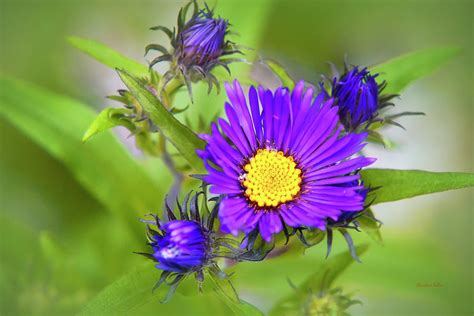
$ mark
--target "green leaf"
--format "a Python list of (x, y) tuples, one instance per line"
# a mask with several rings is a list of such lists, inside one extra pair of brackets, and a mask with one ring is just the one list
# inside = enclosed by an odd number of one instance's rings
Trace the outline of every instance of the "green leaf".
[[(318, 269), (312, 274), (299, 286), (295, 289), (293, 293), (279, 301), (272, 309), (268, 315), (293, 315), (295, 311), (299, 311), (301, 309), (301, 305), (309, 293), (323, 293), (330, 289), (337, 277), (349, 267), (354, 261), (349, 251), (331, 257)], [(367, 251), (368, 247), (366, 244), (356, 247), (357, 254), (360, 256)]]
[(159, 289), (154, 296), (151, 290), (154, 284), (159, 278), (159, 271), (149, 264), (145, 264), (134, 269), (129, 273), (107, 287), (85, 306), (79, 315), (103, 315), (125, 313), (147, 303), (154, 297), (158, 300), (163, 291)]
[(93, 136), (109, 129), (118, 126), (125, 126), (128, 130), (133, 131), (135, 128), (134, 124), (125, 118), (123, 116), (129, 112), (127, 109), (119, 108), (106, 108), (98, 115), (89, 127), (82, 138), (82, 142), (86, 142), (88, 140)]
[[(0, 114), (50, 154), (66, 166), (72, 173), (76, 180), (111, 212), (126, 220), (129, 227), (133, 226), (137, 229), (142, 229), (136, 218), (136, 214), (161, 209), (164, 193), (167, 188), (164, 184), (159, 186), (139, 163), (134, 159), (117, 138), (108, 132), (93, 142), (83, 144), (81, 140), (83, 132), (96, 115), (93, 110), (79, 102), (41, 89), (29, 84), (14, 80), (0, 77)], [(170, 177), (164, 167), (162, 177)]]
[(162, 105), (158, 99), (135, 78), (124, 70), (118, 70), (119, 75), (129, 90), (149, 115), (151, 120), (157, 125), (163, 134), (175, 147), (187, 161), (194, 170), (199, 171), (203, 171), (203, 163), (196, 154), (196, 149), (204, 148), (204, 142), (192, 131), (186, 126), (181, 123)]
[(381, 187), (370, 194), (375, 197), (374, 204), (399, 200), (421, 195), (468, 187), (474, 186), (474, 174), (454, 172), (433, 172), (418, 170), (373, 169), (366, 169), (361, 172), (363, 180), (366, 186), (374, 188)]
[(436, 47), (406, 54), (389, 60), (381, 64), (376, 65), (370, 68), (372, 73), (379, 73), (379, 80), (386, 80), (388, 85), (384, 91), (384, 93), (393, 94), (398, 94), (413, 81), (430, 74), (443, 64), (459, 54), (461, 48), (455, 47)]
[[(167, 284), (162, 284), (156, 291), (152, 292), (153, 287), (160, 277), (160, 270), (156, 269), (150, 262), (133, 269), (130, 272), (108, 286), (87, 304), (79, 315), (148, 315), (152, 311), (161, 315), (222, 315), (227, 314), (232, 315), (232, 312), (237, 315), (261, 315), (255, 312), (251, 305), (245, 303), (239, 304), (236, 302), (232, 303), (232, 309), (229, 309), (229, 302), (233, 299), (226, 297), (222, 297), (215, 291), (209, 288), (211, 282), (207, 276), (204, 282), (205, 287), (201, 296), (199, 294), (198, 287), (195, 279), (191, 276), (184, 279), (179, 285), (176, 292), (168, 303), (161, 304), (160, 302), (166, 295), (168, 288)], [(226, 303), (222, 305), (222, 299)], [(143, 310), (147, 310), (146, 314)]]
[(242, 315), (246, 316), (259, 315), (263, 315), (263, 313), (254, 306), (240, 299), (237, 293), (231, 283), (229, 279), (225, 278), (223, 279), (211, 273), (210, 272), (209, 276), (215, 287), (218, 297), (233, 311), (235, 315)]
[[(314, 292), (328, 290), (333, 284), (337, 277), (343, 272), (352, 264), (355, 262), (349, 251), (343, 253), (335, 256), (330, 257), (323, 265), (323, 267), (319, 269), (308, 278), (303, 284), (298, 287), (301, 291), (308, 292), (311, 290), (316, 291)], [(364, 244), (356, 247), (356, 251), (358, 256), (362, 256), (368, 249), (368, 245)]]
[(143, 77), (148, 76), (149, 72), (148, 67), (134, 60), (129, 58), (99, 42), (78, 37), (68, 37), (68, 41), (75, 47), (87, 54), (101, 63), (114, 69), (118, 68), (123, 69), (136, 76)]
[(283, 85), (283, 86), (287, 87), (291, 90), (294, 88), (295, 84), (294, 80), (290, 77), (286, 70), (281, 65), (274, 61), (270, 60), (266, 60), (265, 62), (273, 73), (280, 79)]

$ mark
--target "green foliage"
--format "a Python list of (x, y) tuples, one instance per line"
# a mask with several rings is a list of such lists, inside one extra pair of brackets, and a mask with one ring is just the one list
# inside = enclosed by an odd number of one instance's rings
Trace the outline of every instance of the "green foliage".
[(82, 141), (85, 142), (95, 135), (114, 127), (118, 126), (122, 126), (126, 127), (129, 131), (133, 131), (135, 128), (134, 124), (129, 121), (129, 120), (124, 118), (124, 114), (130, 112), (126, 109), (120, 108), (106, 108), (100, 113), (92, 123), (84, 134)]
[(135, 214), (160, 209), (166, 187), (163, 183), (159, 186), (142, 166), (135, 160), (118, 140), (111, 133), (106, 133), (100, 138), (87, 144), (82, 144), (82, 134), (89, 124), (95, 117), (94, 111), (81, 103), (38, 88), (32, 85), (5, 78), (0, 78), (0, 102), (1, 114), (9, 121), (67, 167), (72, 173), (78, 182), (109, 210), (128, 221), (130, 227), (139, 227)]
[(78, 37), (68, 37), (69, 43), (106, 66), (115, 69), (123, 69), (135, 76), (144, 77), (148, 76), (149, 71), (147, 66), (129, 58), (99, 42)]
[[(330, 257), (323, 265), (319, 270), (315, 272), (301, 284), (298, 288), (302, 291), (306, 292), (311, 291), (325, 291), (329, 289), (333, 284), (337, 277), (343, 272), (352, 264), (355, 262), (351, 255), (349, 251), (348, 251), (341, 254)], [(357, 256), (361, 256), (367, 251), (368, 247), (367, 245), (363, 245), (356, 247)]]
[(187, 161), (192, 168), (197, 171), (203, 171), (203, 166), (202, 162), (196, 154), (196, 149), (204, 148), (204, 142), (198, 138), (196, 134), (186, 126), (179, 122), (161, 103), (141, 82), (123, 70), (118, 70), (120, 77), (132, 94), (149, 115), (153, 123), (157, 125), (160, 131), (175, 147)]
[(458, 47), (437, 47), (414, 52), (394, 58), (383, 63), (374, 66), (370, 68), (371, 72), (380, 74), (378, 79), (382, 80), (386, 80), (388, 84), (384, 92), (390, 94), (398, 94), (413, 81), (430, 74), (440, 66), (459, 54), (460, 50)]
[[(152, 265), (148, 263), (133, 269), (126, 275), (122, 277), (108, 286), (85, 306), (80, 315), (102, 315), (126, 313), (143, 305), (153, 298), (159, 300), (160, 294), (163, 296), (164, 288), (159, 289), (157, 294), (156, 292), (154, 296), (151, 290), (154, 284), (159, 278), (159, 271), (155, 269)], [(189, 286), (189, 282), (183, 282), (182, 286)]]
[[(332, 286), (336, 278), (350, 266), (354, 261), (349, 252), (346, 252), (332, 257), (328, 260), (316, 271), (309, 276), (301, 285), (294, 289), (293, 293), (279, 301), (270, 311), (270, 315), (298, 315), (302, 308), (303, 303), (311, 293), (326, 293)], [(356, 248), (357, 252), (359, 256), (366, 252), (369, 246), (363, 245)]]
[(228, 278), (221, 278), (212, 274), (208, 274), (220, 299), (233, 311), (235, 315), (250, 316), (257, 315), (262, 315), (264, 314), (254, 306), (240, 299), (237, 293)]
[(421, 195), (474, 186), (474, 174), (454, 172), (433, 172), (418, 170), (373, 169), (366, 169), (361, 172), (363, 180), (366, 186), (373, 188), (380, 188), (370, 193), (369, 198), (374, 195), (375, 199), (374, 204), (399, 200)]
[[(126, 231), (132, 226), (139, 226), (134, 214), (159, 208), (171, 180), (166, 168), (155, 158), (137, 162), (109, 131), (83, 145), (80, 137), (97, 115), (81, 103), (14, 80), (0, 79), (0, 98), (3, 152), (0, 167), (2, 171), (0, 229), (0, 315), (72, 315), (101, 289), (134, 266), (136, 256), (130, 253), (138, 244)], [(345, 288), (352, 288), (368, 299), (360, 314), (377, 315), (388, 309), (395, 314), (427, 314), (462, 315), (471, 313), (472, 256), (465, 255), (469, 240), (469, 197), (463, 197), (467, 202), (450, 199), (457, 216), (445, 217), (431, 218), (434, 209), (423, 212), (440, 234), (431, 234), (428, 226), (417, 226), (418, 235), (407, 230), (383, 233), (387, 245), (372, 250), (362, 265), (354, 265), (352, 270), (341, 277)], [(388, 15), (403, 14), (407, 9), (402, 5), (389, 6), (349, 4), (338, 10), (315, 10), (310, 2), (295, 7), (289, 13), (287, 1), (256, 1), (251, 10), (232, 1), (218, 1), (217, 14), (230, 20), (234, 30), (242, 35), (234, 41), (257, 49), (246, 56), (257, 54), (259, 45), (298, 61), (311, 68), (325, 60), (341, 57), (347, 47), (328, 45), (341, 35), (371, 29)], [(91, 31), (81, 23), (80, 4), (31, 6), (11, 1), (4, 5), (4, 36), (1, 62), (3, 71), (72, 94), (96, 84), (101, 78), (91, 83), (79, 83), (69, 69), (75, 66), (74, 56), (64, 52), (59, 39), (73, 27), (80, 27), (75, 32)], [(169, 304), (160, 305), (161, 291), (152, 296), (151, 289), (160, 272), (150, 265), (145, 265), (141, 275), (108, 297), (103, 295), (115, 282), (85, 308), (85, 314), (190, 315), (230, 315), (236, 310), (219, 296), (210, 294), (199, 295), (193, 279), (189, 279)], [(288, 276), (300, 285), (308, 275), (323, 269), (324, 244), (308, 249), (305, 256), (283, 256), (258, 263), (243, 263), (232, 267), (234, 282), (242, 293), (255, 298), (267, 306), (293, 291), (284, 280)], [(368, 170), (364, 174), (369, 182), (383, 187), (375, 192), (383, 202), (472, 185), (472, 175), (453, 173), (453, 177), (419, 171), (395, 171), (408, 175), (392, 177), (393, 173)], [(423, 10), (400, 29), (400, 24), (387, 30), (402, 35), (397, 41), (398, 48), (413, 44), (412, 39), (404, 42), (403, 38), (415, 38), (425, 31), (412, 26), (416, 24), (437, 28), (433, 13), (447, 22), (438, 35), (424, 38), (417, 44), (428, 45), (447, 40), (466, 43), (471, 17), (467, 5), (458, 6), (423, 3), (413, 7)], [(398, 93), (414, 80), (426, 75), (456, 54), (455, 49), (442, 48), (417, 52), (399, 57), (372, 68), (389, 82), (387, 93)], [(73, 45), (109, 67), (123, 69), (135, 77), (149, 76), (148, 67), (96, 42), (79, 38), (69, 38)], [(163, 17), (150, 10), (137, 14), (129, 14), (144, 9), (142, 4), (116, 7), (111, 14), (101, 15), (101, 24), (110, 26), (111, 36), (121, 36), (124, 32), (116, 23), (118, 18), (123, 25), (140, 25)], [(207, 96), (207, 86), (196, 86), (197, 101), (185, 114), (195, 123), (199, 115), (205, 116), (205, 126), (223, 106), (225, 94)], [(337, 26), (309, 43), (298, 30), (313, 29), (338, 20)], [(371, 217), (359, 217), (360, 226), (373, 238), (378, 239), (380, 233)], [(232, 76), (218, 76), (230, 81), (237, 76), (242, 82), (250, 67), (242, 63), (231, 66)], [(88, 131), (94, 134), (114, 126), (115, 117), (108, 122), (104, 113), (103, 121)], [(143, 27), (128, 27), (125, 38), (134, 37), (139, 42), (145, 33)], [(377, 44), (359, 40), (359, 45), (351, 45), (350, 56)], [(347, 27), (355, 11), (362, 17), (356, 31)], [(419, 288), (416, 283), (438, 282), (445, 284), (444, 288)], [(466, 67), (456, 67), (447, 80), (462, 77)], [(388, 148), (393, 143), (379, 135), (370, 136)], [(101, 2), (90, 2), (90, 10), (101, 12)], [(313, 15), (323, 11), (318, 19), (300, 18), (306, 14)], [(253, 306), (242, 303), (235, 308), (252, 310)], [(464, 92), (470, 80), (460, 80)], [(393, 304), (393, 297), (400, 297), (403, 304)], [(313, 238), (317, 241), (325, 234), (318, 234)], [(457, 133), (461, 139), (470, 133)], [(275, 27), (281, 27), (275, 37)]]
[[(213, 314), (212, 310), (218, 309), (219, 314), (229, 313), (236, 315), (261, 315), (258, 309), (238, 298), (230, 284), (226, 279), (213, 278), (208, 274), (205, 279), (203, 295), (198, 295), (198, 289), (194, 278), (186, 278), (179, 286), (176, 293), (171, 301), (164, 304), (158, 304), (168, 290), (166, 285), (160, 286), (156, 291), (152, 292), (153, 285), (158, 281), (161, 272), (148, 263), (131, 270), (131, 272), (109, 285), (84, 307), (80, 315), (102, 315), (141, 314), (140, 309), (147, 309), (147, 304), (154, 310), (159, 307), (160, 313), (185, 314)], [(192, 305), (183, 305), (183, 294), (187, 300), (192, 300)]]
[(283, 86), (287, 87), (291, 90), (294, 88), (295, 84), (294, 80), (292, 79), (283, 66), (282, 66), (276, 62), (271, 60), (266, 60), (265, 62), (270, 69), (281, 81)]
[(363, 231), (368, 234), (369, 237), (373, 239), (376, 243), (382, 244), (383, 242), (382, 236), (380, 230), (380, 223), (375, 220), (375, 216), (370, 208), (363, 212), (362, 216), (357, 217), (357, 221), (362, 231)]

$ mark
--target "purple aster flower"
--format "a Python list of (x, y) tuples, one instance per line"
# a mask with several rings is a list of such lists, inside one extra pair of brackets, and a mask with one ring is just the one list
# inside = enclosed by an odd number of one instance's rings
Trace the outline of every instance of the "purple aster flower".
[[(187, 86), (189, 93), (192, 99), (191, 82), (195, 82), (201, 80), (207, 80), (210, 91), (214, 85), (219, 90), (220, 86), (219, 81), (210, 71), (217, 66), (223, 66), (230, 74), (229, 64), (238, 61), (243, 61), (243, 59), (233, 58), (223, 58), (236, 53), (243, 54), (235, 44), (227, 39), (229, 32), (229, 24), (228, 20), (214, 17), (213, 11), (206, 6), (199, 11), (196, 1), (191, 1), (185, 7), (181, 9), (178, 18), (178, 27), (177, 32), (171, 30), (163, 26), (159, 26), (151, 28), (153, 30), (160, 30), (166, 33), (170, 39), (173, 50), (170, 53), (163, 45), (151, 44), (146, 47), (146, 52), (153, 50), (157, 50), (163, 54), (155, 59), (150, 63), (150, 68), (162, 61), (167, 61), (171, 63), (171, 67), (163, 76), (163, 81), (162, 86), (164, 87), (174, 78), (181, 78)], [(189, 20), (186, 20), (187, 12), (192, 3), (194, 10), (192, 15)]]
[(367, 133), (343, 133), (343, 128), (339, 125), (338, 108), (331, 99), (324, 102), (324, 94), (315, 95), (311, 87), (305, 91), (303, 82), (298, 83), (292, 92), (285, 88), (279, 88), (274, 91), (250, 87), (247, 101), (240, 85), (236, 80), (232, 86), (225, 84), (230, 103), (224, 104), (228, 121), (221, 118), (211, 126), (212, 135), (201, 135), (207, 143), (205, 149), (197, 152), (203, 160), (208, 173), (203, 179), (211, 185), (209, 192), (224, 195), (218, 211), (222, 230), (236, 235), (240, 231), (248, 233), (258, 229), (263, 239), (268, 241), (287, 226), (295, 228), (309, 227), (324, 230), (328, 219), (336, 220), (346, 212), (357, 212), (364, 208), (364, 198), (360, 193), (363, 187), (359, 180), (358, 170), (372, 163), (375, 159), (354, 156), (363, 148)]
[(355, 128), (366, 122), (370, 122), (377, 114), (379, 107), (379, 86), (375, 79), (379, 74), (371, 75), (367, 68), (360, 69), (355, 66), (351, 71), (347, 72), (339, 78), (334, 78), (332, 85), (331, 97), (335, 99), (335, 103), (339, 108), (339, 113), (341, 121), (345, 127), (350, 129)]

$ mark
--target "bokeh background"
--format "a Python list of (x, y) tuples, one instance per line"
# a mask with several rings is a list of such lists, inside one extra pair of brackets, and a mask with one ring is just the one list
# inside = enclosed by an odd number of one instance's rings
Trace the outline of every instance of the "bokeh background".
[[(371, 65), (408, 52), (436, 46), (454, 45), (462, 47), (461, 54), (431, 75), (416, 82), (404, 91), (397, 103), (397, 110), (424, 111), (427, 117), (407, 117), (399, 121), (408, 129), (388, 128), (385, 133), (397, 144), (390, 152), (374, 145), (366, 153), (378, 157), (377, 167), (473, 172), (473, 126), (474, 6), (472, 1), (423, 0), (413, 1), (344, 1), (338, 0), (312, 1), (276, 0), (272, 1), (220, 0), (216, 11), (229, 19), (241, 37), (236, 40), (256, 48), (259, 55), (280, 61), (294, 78), (316, 82), (328, 68), (326, 62), (332, 61), (340, 65), (346, 54), (353, 64)], [(121, 222), (110, 215), (103, 204), (81, 184), (80, 176), (3, 116), (1, 123), (0, 308), (1, 315), (60, 315), (76, 313), (104, 287), (144, 260), (130, 253), (143, 245), (127, 234)], [(383, 222), (384, 246), (377, 245), (362, 234), (355, 239), (372, 244), (361, 264), (353, 264), (336, 283), (364, 302), (350, 309), (354, 315), (473, 315), (473, 189), (464, 189), (375, 206), (375, 213)], [(0, 0), (0, 74), (30, 82), (54, 92), (79, 100), (96, 110), (114, 104), (103, 97), (123, 87), (115, 72), (91, 59), (68, 44), (66, 37), (72, 35), (94, 39), (144, 63), (143, 50), (146, 44), (165, 40), (164, 36), (148, 30), (151, 25), (173, 25), (181, 1), (32, 0)], [(267, 311), (275, 301), (292, 291), (286, 280), (288, 276), (296, 283), (301, 282), (322, 256), (323, 249), (310, 249), (303, 261), (279, 262), (258, 266), (245, 264), (236, 278), (237, 287), (243, 297)], [(223, 311), (217, 306), (199, 304), (199, 297), (178, 296), (167, 307), (154, 301), (145, 303), (137, 313), (199, 314), (217, 314)], [(130, 152), (145, 165), (154, 181), (166, 191), (172, 181), (160, 161), (141, 157), (123, 131), (117, 128), (116, 134)], [(189, 113), (210, 117), (221, 105), (221, 96), (208, 99), (200, 97)], [(254, 72), (260, 80), (272, 81), (272, 76), (263, 69)], [(336, 240), (336, 252), (343, 249), (342, 241)], [(418, 286), (435, 282), (439, 287)], [(49, 113), (53, 121), (56, 113)], [(156, 193), (157, 201), (163, 193)]]

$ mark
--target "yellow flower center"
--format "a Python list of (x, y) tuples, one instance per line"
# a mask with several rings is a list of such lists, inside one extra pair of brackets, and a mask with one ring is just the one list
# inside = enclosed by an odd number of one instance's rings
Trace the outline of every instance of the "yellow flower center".
[(259, 149), (257, 152), (243, 168), (246, 173), (243, 180), (243, 185), (245, 188), (245, 194), (249, 200), (255, 203), (260, 207), (275, 207), (286, 202), (292, 201), (300, 191), (302, 179), (301, 174), (301, 169), (297, 168), (292, 156), (286, 156), (280, 151), (276, 151), (265, 149)]

